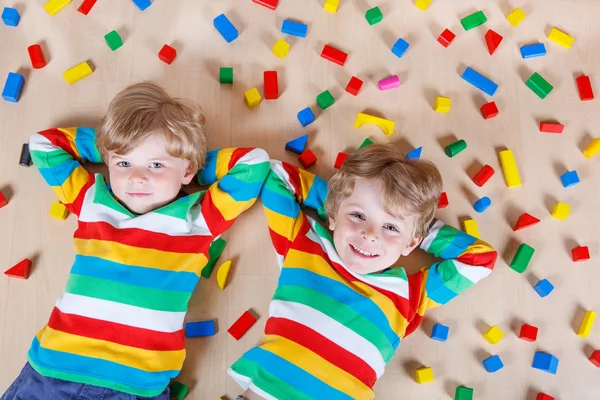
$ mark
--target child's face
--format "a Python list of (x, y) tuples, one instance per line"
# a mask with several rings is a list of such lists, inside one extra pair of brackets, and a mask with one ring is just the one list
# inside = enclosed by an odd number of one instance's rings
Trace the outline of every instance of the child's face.
[(138, 214), (143, 214), (170, 203), (178, 194), (182, 185), (189, 184), (194, 174), (189, 169), (189, 162), (169, 155), (166, 149), (164, 138), (161, 134), (155, 134), (150, 136), (132, 151), (128, 154), (122, 156), (112, 152), (108, 154), (108, 163), (111, 187), (116, 197), (132, 212)]
[(335, 218), (329, 218), (330, 228), (333, 232), (334, 244), (343, 263), (353, 272), (359, 274), (374, 273), (385, 269), (393, 265), (401, 255), (408, 255), (420, 242), (422, 238), (413, 238), (412, 234), (415, 228), (416, 217), (412, 216), (404, 218), (387, 214), (381, 201), (382, 195), (382, 183), (378, 180), (366, 180), (358, 177), (355, 182), (353, 193), (342, 201)]

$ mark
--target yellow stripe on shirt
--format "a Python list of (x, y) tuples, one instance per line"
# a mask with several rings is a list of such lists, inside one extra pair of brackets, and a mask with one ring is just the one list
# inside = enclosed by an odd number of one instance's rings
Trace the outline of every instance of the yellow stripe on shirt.
[(217, 178), (219, 180), (224, 176), (229, 173), (229, 166), (233, 153), (237, 148), (227, 148), (219, 151), (217, 155), (216, 165), (216, 169), (215, 173)]
[(57, 128), (57, 129), (65, 134), (65, 137), (68, 141), (72, 150), (76, 156), (77, 159), (80, 160), (82, 159), (79, 151), (75, 143), (75, 140), (77, 132), (77, 128)]
[[(264, 208), (265, 214), (267, 218), (268, 225), (275, 233), (292, 241), (296, 238), (305, 218), (302, 212), (299, 214), (297, 218), (292, 218), (276, 212), (271, 210), (267, 208)], [(290, 233), (290, 228), (294, 230)]]
[(225, 220), (229, 221), (235, 219), (242, 212), (250, 208), (255, 201), (255, 199), (244, 201), (237, 201), (228, 193), (220, 189), (217, 184), (210, 185), (209, 191), (214, 204), (217, 205)]

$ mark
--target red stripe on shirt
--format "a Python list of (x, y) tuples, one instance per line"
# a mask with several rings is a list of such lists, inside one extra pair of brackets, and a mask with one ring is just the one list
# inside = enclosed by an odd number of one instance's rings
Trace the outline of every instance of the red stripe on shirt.
[(298, 168), (290, 164), (283, 162), (282, 166), (289, 176), (289, 180), (294, 188), (294, 195), (298, 203), (302, 204), (304, 199), (302, 199), (302, 187), (301, 180)]
[(465, 264), (484, 267), (493, 270), (497, 257), (497, 251), (489, 249), (490, 251), (483, 253), (468, 253), (457, 257), (457, 261), (461, 262)]
[(211, 234), (216, 236), (228, 229), (232, 225), (233, 221), (226, 221), (223, 216), (219, 208), (215, 204), (212, 198), (210, 191), (206, 191), (206, 193), (201, 201), (201, 212), (205, 220)]
[(274, 247), (277, 254), (284, 256), (286, 255), (288, 250), (290, 247), (292, 242), (285, 237), (279, 234), (269, 227), (269, 231), (272, 243)]
[(228, 170), (230, 170), (234, 168), (240, 159), (253, 150), (252, 148), (238, 148), (233, 151), (230, 161), (228, 165)]
[(78, 194), (74, 201), (70, 204), (65, 204), (65, 207), (71, 212), (79, 216), (86, 194), (90, 187), (95, 184), (95, 176), (90, 173), (87, 181), (81, 189)]
[(59, 147), (63, 150), (67, 152), (73, 158), (77, 160), (81, 160), (76, 154), (69, 141), (67, 138), (65, 133), (56, 128), (51, 128), (37, 133), (43, 136), (47, 139), (55, 146)]

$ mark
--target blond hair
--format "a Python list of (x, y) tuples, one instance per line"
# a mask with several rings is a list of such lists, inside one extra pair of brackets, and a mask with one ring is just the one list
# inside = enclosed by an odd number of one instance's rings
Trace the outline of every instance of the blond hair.
[(382, 202), (387, 213), (393, 215), (416, 216), (416, 227), (412, 237), (424, 237), (428, 234), (430, 225), (434, 216), (442, 189), (442, 178), (436, 166), (429, 161), (408, 159), (391, 145), (381, 145), (373, 144), (362, 149), (347, 158), (340, 170), (329, 180), (325, 209), (328, 217), (335, 218), (341, 202), (352, 194), (356, 178), (371, 179), (376, 179), (382, 182)]
[(183, 159), (189, 162), (191, 171), (195, 173), (203, 166), (206, 160), (206, 130), (203, 115), (199, 107), (193, 104), (187, 105), (180, 100), (170, 97), (161, 87), (149, 82), (143, 82), (129, 86), (116, 95), (110, 104), (97, 135), (97, 146), (104, 161), (107, 162), (109, 152), (126, 155), (142, 142), (152, 135), (158, 133), (164, 135), (167, 151), (171, 156)]

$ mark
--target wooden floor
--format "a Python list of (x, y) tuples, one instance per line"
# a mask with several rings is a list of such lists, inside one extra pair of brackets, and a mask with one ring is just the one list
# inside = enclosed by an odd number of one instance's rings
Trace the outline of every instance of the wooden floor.
[[(588, 161), (580, 152), (600, 131), (600, 100), (581, 102), (574, 79), (581, 74), (589, 74), (600, 96), (600, 1), (526, 0), (517, 1), (435, 0), (426, 12), (416, 9), (410, 0), (342, 0), (337, 15), (323, 11), (323, 0), (282, 0), (274, 12), (246, 0), (157, 0), (143, 13), (128, 0), (100, 0), (87, 17), (77, 13), (78, 0), (51, 18), (42, 8), (43, 0), (15, 2), (23, 17), (17, 29), (0, 25), (0, 77), (14, 70), (24, 74), (26, 82), (19, 104), (0, 103), (0, 189), (11, 203), (0, 211), (0, 269), (6, 269), (28, 256), (35, 264), (27, 282), (0, 277), (0, 392), (4, 392), (23, 366), (32, 337), (46, 322), (56, 300), (62, 292), (74, 256), (71, 239), (77, 221), (71, 216), (65, 223), (51, 219), (47, 213), (54, 196), (35, 169), (18, 166), (20, 147), (34, 131), (55, 126), (97, 126), (112, 97), (128, 84), (149, 79), (166, 87), (171, 94), (200, 102), (207, 115), (210, 148), (230, 145), (263, 147), (274, 157), (297, 163), (295, 155), (284, 151), (285, 142), (309, 132), (308, 146), (320, 159), (312, 171), (330, 178), (337, 151), (353, 151), (367, 136), (378, 142), (396, 142), (404, 152), (423, 145), (423, 156), (434, 161), (442, 172), (451, 206), (437, 213), (444, 221), (457, 225), (467, 217), (477, 217), (482, 238), (494, 245), (501, 255), (495, 273), (477, 287), (427, 316), (422, 328), (402, 344), (375, 389), (378, 400), (451, 399), (456, 385), (474, 386), (477, 400), (533, 400), (540, 389), (561, 400), (591, 400), (600, 398), (599, 370), (586, 359), (593, 349), (600, 349), (600, 323), (585, 340), (576, 335), (584, 310), (600, 310), (600, 155)], [(191, 387), (190, 399), (234, 398), (241, 391), (225, 372), (241, 354), (259, 342), (279, 273), (262, 210), (257, 204), (224, 237), (229, 242), (221, 260), (235, 260), (229, 285), (221, 292), (214, 278), (201, 281), (191, 301), (187, 320), (217, 319), (219, 331), (215, 337), (187, 341), (188, 356), (179, 379)], [(243, 92), (255, 86), (262, 92), (263, 70), (278, 70), (281, 97), (249, 110), (243, 102)], [(291, 44), (290, 54), (282, 61), (270, 53), (286, 17), (309, 24), (307, 38), (285, 37)], [(524, 186), (507, 189), (496, 152), (503, 148), (513, 149)], [(368, 112), (397, 121), (394, 135), (388, 138), (376, 127), (353, 128), (357, 112)], [(238, 343), (226, 333), (227, 327), (249, 307), (261, 316), (259, 321)], [(492, 99), (459, 77), (468, 65), (500, 85)], [(520, 243), (524, 242), (536, 249), (530, 268), (521, 276), (507, 266)], [(549, 352), (561, 359), (556, 377), (530, 368), (535, 350)], [(212, 18), (224, 12), (240, 31), (240, 38), (228, 45), (212, 26)], [(87, 59), (96, 68), (93, 75), (69, 87), (60, 73)], [(538, 98), (524, 83), (536, 70), (555, 87), (545, 101)], [(50, 63), (42, 70), (32, 70), (25, 47), (40, 42)], [(325, 43), (350, 53), (344, 68), (319, 57)], [(573, 35), (576, 43), (568, 51), (545, 38), (553, 26)], [(459, 19), (481, 8), (489, 19), (484, 26), (465, 32)], [(547, 56), (522, 61), (518, 47), (540, 41), (547, 45)], [(497, 173), (483, 189), (469, 180), (482, 164), (490, 164)], [(540, 327), (537, 343), (522, 342), (515, 332), (523, 321)], [(510, 228), (523, 211), (542, 219), (539, 225), (517, 233)], [(490, 27), (505, 37), (495, 55), (489, 56), (483, 36)], [(427, 337), (434, 321), (450, 325), (450, 339), (444, 344)], [(452, 160), (444, 155), (443, 147), (457, 138), (467, 140), (468, 149)], [(480, 361), (492, 354), (499, 354), (506, 367), (493, 375), (485, 372)], [(420, 386), (414, 380), (414, 368), (433, 366), (436, 382)], [(490, 346), (481, 335), (492, 325), (499, 325), (507, 335), (501, 343)], [(170, 67), (158, 60), (157, 53), (165, 42), (177, 48), (178, 57)], [(538, 132), (540, 120), (556, 120), (566, 125), (562, 136)], [(102, 37), (115, 28), (124, 37), (125, 46), (112, 53)], [(540, 298), (531, 287), (541, 278), (548, 278), (557, 288), (548, 298)], [(575, 264), (571, 259), (570, 248), (588, 244), (593, 260)], [(572, 205), (569, 219), (560, 222), (549, 215), (557, 200)], [(325, 89), (331, 91), (337, 102), (324, 112), (319, 111), (314, 98)], [(380, 93), (376, 81), (396, 73), (402, 82), (400, 88)], [(317, 115), (316, 123), (302, 129), (295, 114), (309, 105)], [(559, 176), (568, 170), (577, 170), (582, 182), (573, 188), (563, 189)], [(504, 18), (517, 5), (524, 9), (528, 17), (515, 29)], [(501, 113), (493, 120), (484, 120), (479, 111), (482, 104), (494, 99)], [(357, 98), (343, 91), (352, 74), (366, 81)], [(377, 4), (385, 14), (382, 22), (370, 27), (363, 14)], [(452, 98), (450, 114), (435, 113), (432, 108), (437, 95)], [(391, 54), (390, 47), (401, 36), (411, 44), (402, 60)], [(233, 66), (235, 83), (231, 86), (218, 84), (220, 66)], [(478, 216), (471, 205), (480, 196), (490, 196), (492, 208)], [(447, 50), (435, 41), (445, 27), (458, 35)], [(418, 267), (421, 254), (405, 261), (410, 270)]]

